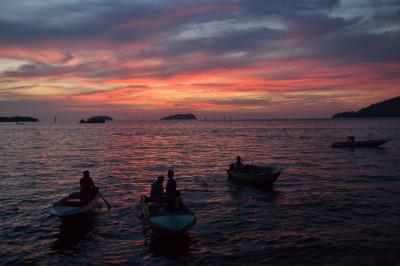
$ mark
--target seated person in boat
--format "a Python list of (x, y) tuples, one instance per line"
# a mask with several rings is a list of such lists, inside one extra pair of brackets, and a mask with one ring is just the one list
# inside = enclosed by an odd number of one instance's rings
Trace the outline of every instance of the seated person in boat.
[(236, 161), (234, 164), (231, 164), (230, 169), (235, 171), (242, 172), (249, 172), (251, 170), (252, 166), (247, 164), (246, 165), (242, 163), (241, 158), (240, 156), (237, 156)]
[(174, 171), (172, 170), (168, 170), (168, 179), (166, 187), (167, 205), (167, 210), (171, 212), (174, 212), (175, 210), (175, 205), (177, 196), (177, 192), (176, 187), (177, 187), (176, 182), (173, 177), (174, 177)]
[(163, 184), (164, 180), (164, 176), (159, 176), (152, 184), (151, 188), (150, 197), (150, 201), (161, 203), (163, 202), (164, 190)]
[(355, 136), (348, 136), (347, 138), (348, 142), (355, 143)]
[(80, 200), (83, 201), (89, 201), (91, 200), (97, 195), (98, 189), (95, 185), (93, 181), (90, 177), (90, 175), (89, 171), (85, 170), (83, 173), (83, 177), (80, 180)]
[(234, 164), (234, 170), (237, 171), (242, 171), (244, 167), (243, 162), (242, 164), (241, 157), (239, 156), (236, 157), (236, 162)]

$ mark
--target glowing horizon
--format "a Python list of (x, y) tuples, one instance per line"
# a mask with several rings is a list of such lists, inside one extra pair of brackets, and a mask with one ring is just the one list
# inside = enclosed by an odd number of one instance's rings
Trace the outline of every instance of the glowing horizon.
[(400, 4), (388, 1), (382, 3), (351, 1), (315, 1), (298, 0), (269, 3), (265, 1), (192, 1), (188, 2), (166, 1), (140, 1), (132, 2), (118, 1), (108, 4), (98, 1), (33, 2), (21, 1), (0, 4), (0, 116), (15, 115), (33, 115), (45, 120), (55, 115), (69, 120), (100, 114), (109, 115), (121, 119), (154, 119), (173, 113), (194, 113), (200, 117), (229, 115), (239, 118), (275, 118), (328, 117), (336, 112), (354, 110), (399, 95), (400, 73), (400, 21), (398, 17)]

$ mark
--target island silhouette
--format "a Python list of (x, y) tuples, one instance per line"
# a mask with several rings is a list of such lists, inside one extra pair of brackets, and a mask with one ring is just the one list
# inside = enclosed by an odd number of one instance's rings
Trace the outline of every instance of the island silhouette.
[(32, 122), (38, 122), (40, 121), (36, 118), (30, 117), (12, 116), (14, 117), (0, 117), (0, 122)]
[(189, 114), (176, 114), (167, 116), (160, 119), (161, 120), (197, 120), (197, 117), (191, 113), (187, 113)]
[(340, 118), (367, 118), (390, 117), (400, 117), (400, 96), (398, 97), (392, 98), (384, 101), (373, 104), (367, 107), (363, 108), (356, 112), (352, 111), (348, 112), (344, 112), (338, 113), (331, 117), (335, 119)]
[(108, 116), (94, 116), (92, 117), (91, 117), (85, 120), (84, 119), (80, 120), (79, 124), (80, 123), (105, 123), (107, 121), (111, 121), (114, 119)]

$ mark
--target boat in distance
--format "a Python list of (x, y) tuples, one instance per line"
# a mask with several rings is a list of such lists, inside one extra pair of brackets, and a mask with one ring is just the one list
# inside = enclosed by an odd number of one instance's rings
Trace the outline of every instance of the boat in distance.
[(234, 170), (233, 165), (230, 165), (230, 169), (227, 169), (228, 178), (236, 180), (256, 183), (266, 185), (272, 185), (277, 179), (283, 170), (277, 166), (247, 166), (245, 171), (240, 171)]
[(338, 142), (332, 143), (331, 146), (333, 148), (375, 148), (387, 142), (389, 140), (383, 139), (378, 139), (374, 140), (358, 141), (351, 142), (353, 141)]
[(90, 212), (96, 208), (99, 204), (99, 200), (100, 198), (98, 192), (96, 195), (91, 201), (84, 201), (84, 202), (80, 200), (80, 192), (75, 192), (65, 197), (59, 201), (53, 204), (51, 212), (58, 217), (63, 218), (71, 217), (75, 215), (82, 215)]
[(160, 204), (155, 202), (150, 201), (150, 198), (146, 196), (141, 196), (140, 201), (141, 208), (145, 224), (149, 226), (152, 235), (159, 237), (168, 239), (172, 238), (174, 239), (181, 238), (187, 235), (188, 231), (196, 222), (196, 218), (195, 213), (191, 211), (187, 205), (181, 200), (180, 203), (176, 208), (175, 212), (171, 212), (166, 210), (166, 205), (163, 203)]

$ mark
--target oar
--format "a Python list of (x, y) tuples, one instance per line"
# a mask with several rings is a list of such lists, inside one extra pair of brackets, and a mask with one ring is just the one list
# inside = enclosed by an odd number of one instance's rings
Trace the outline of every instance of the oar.
[(98, 193), (100, 197), (101, 197), (108, 207), (108, 210), (112, 209), (111, 208), (111, 206), (106, 200), (100, 192), (99, 190)]

